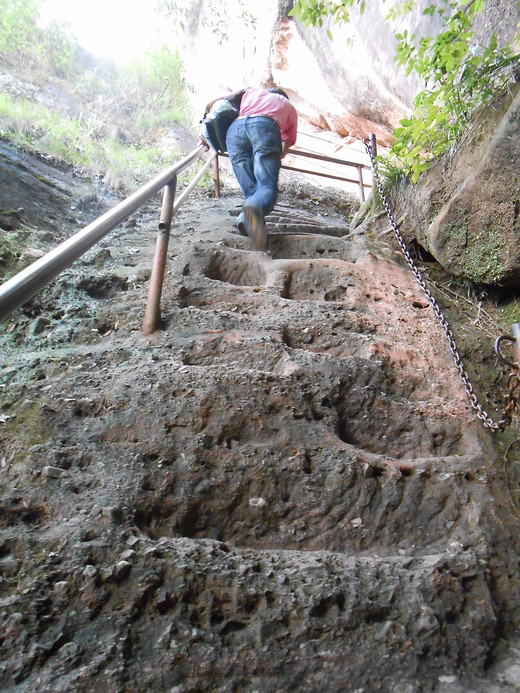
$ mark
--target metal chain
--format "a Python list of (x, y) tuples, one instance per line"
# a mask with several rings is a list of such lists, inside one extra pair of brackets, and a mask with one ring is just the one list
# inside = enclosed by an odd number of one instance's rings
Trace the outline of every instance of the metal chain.
[(472, 408), (476, 411), (476, 416), (488, 428), (494, 432), (503, 431), (511, 424), (513, 412), (516, 406), (519, 397), (520, 379), (517, 368), (509, 374), (505, 409), (499, 422), (495, 422), (483, 408), (479, 402), (462, 361), (451, 329), (435, 298), (429, 290), (421, 273), (410, 254), (395, 220), (379, 176), (376, 159), (369, 141), (364, 139), (365, 147), (370, 158), (374, 177), (378, 191), (398, 243), (405, 257), (408, 264), (442, 326), (456, 367)]

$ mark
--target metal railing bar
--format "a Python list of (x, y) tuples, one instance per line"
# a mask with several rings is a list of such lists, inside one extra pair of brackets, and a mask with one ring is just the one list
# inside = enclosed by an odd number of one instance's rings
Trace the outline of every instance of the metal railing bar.
[(204, 174), (213, 162), (217, 155), (216, 152), (212, 152), (211, 155), (198, 173), (190, 183), (176, 199), (173, 205), (173, 210), (174, 214), (178, 209), (191, 192), (196, 186), (201, 179)]
[(6, 318), (70, 265), (161, 189), (178, 174), (195, 161), (205, 147), (200, 143), (192, 152), (168, 169), (164, 171), (120, 203), (93, 222), (7, 281), (0, 285), (0, 322)]
[[(314, 139), (327, 144), (332, 145), (332, 144), (336, 145), (336, 150), (342, 150), (349, 154), (350, 152), (354, 152), (360, 155), (364, 150), (363, 142), (355, 138), (350, 142), (352, 143), (337, 142), (306, 132), (298, 131), (298, 147), (305, 150), (308, 148), (302, 146), (301, 139), (307, 138)], [(361, 146), (359, 149), (353, 146), (353, 142), (359, 142)], [(307, 151), (313, 151), (312, 149)]]
[[(358, 173), (358, 178), (354, 179), (342, 176), (325, 173), (317, 170), (312, 171), (291, 166), (282, 162), (281, 167), (283, 169), (290, 170), (307, 174), (359, 185), (360, 196), (362, 203), (365, 199), (364, 192), (364, 188), (372, 189), (373, 185), (362, 180), (362, 169), (371, 170), (369, 166), (357, 162), (353, 162), (301, 150), (302, 149), (289, 149), (288, 154), (292, 154), (296, 156), (302, 156), (330, 163), (336, 163), (356, 169)], [(219, 153), (215, 160), (216, 164), (215, 185), (215, 196), (220, 197), (220, 188), (218, 180), (218, 156), (229, 158), (228, 153)]]
[[(298, 168), (290, 166), (286, 164), (282, 164), (281, 168), (285, 169), (317, 176), (324, 177), (351, 183), (359, 184), (359, 179), (352, 179), (348, 178), (320, 172), (312, 171), (305, 169)], [(368, 188), (372, 187), (370, 183), (363, 182), (363, 186)]]
[(305, 151), (300, 149), (290, 149), (288, 153), (289, 154), (297, 155), (323, 161), (340, 164), (353, 167), (358, 167), (360, 166), (368, 170), (371, 170), (370, 166), (360, 163), (347, 161), (347, 160), (337, 158)]
[[(307, 152), (314, 154), (317, 154), (326, 158), (330, 155), (324, 154), (319, 154), (315, 149), (308, 147), (310, 146), (305, 146), (299, 142), (296, 149), (291, 150), (304, 153)], [(346, 163), (352, 165), (358, 165), (358, 163), (363, 165), (361, 161), (351, 161), (347, 159), (340, 159), (341, 163)], [(361, 154), (361, 152), (354, 150), (354, 153)], [(331, 158), (339, 159), (336, 156)], [(349, 152), (346, 153), (349, 154)]]
[[(291, 155), (302, 156), (326, 162), (342, 164), (343, 165), (358, 169), (360, 167), (369, 171), (371, 170), (370, 166), (364, 164), (331, 157), (324, 155), (317, 154), (313, 152), (309, 152), (299, 149), (291, 149), (288, 150), (287, 155)], [(229, 158), (228, 152), (221, 153), (219, 152), (218, 156)], [(320, 172), (311, 171), (312, 175), (322, 175)]]
[[(335, 167), (332, 165), (328, 166), (326, 161), (322, 163), (320, 162), (313, 162), (313, 170), (317, 175), (321, 172), (328, 173), (332, 173), (337, 172), (338, 168), (336, 165)], [(350, 164), (350, 165), (353, 168), (358, 166), (355, 164)], [(284, 162), (282, 160), (282, 165)], [(291, 164), (286, 164), (289, 165)]]

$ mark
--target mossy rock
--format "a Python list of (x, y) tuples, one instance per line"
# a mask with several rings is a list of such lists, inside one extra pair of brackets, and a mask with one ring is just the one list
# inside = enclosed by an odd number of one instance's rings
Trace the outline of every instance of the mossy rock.
[[(402, 230), (407, 241), (415, 240), (433, 255), (447, 272), (477, 284), (518, 289), (520, 285), (520, 174), (518, 168), (520, 157), (520, 92), (518, 86), (514, 92), (502, 98), (495, 108), (487, 111), (480, 124), (461, 146), (453, 157), (434, 166), (412, 190), (408, 189), (407, 218)], [(405, 205), (402, 197), (399, 204)]]

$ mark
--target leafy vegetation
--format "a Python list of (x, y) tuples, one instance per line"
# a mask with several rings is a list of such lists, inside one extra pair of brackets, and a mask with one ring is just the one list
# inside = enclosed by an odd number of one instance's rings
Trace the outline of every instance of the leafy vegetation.
[(14, 65), (23, 69), (31, 68), (61, 77), (71, 76), (75, 71), (74, 65), (78, 52), (78, 46), (64, 28), (52, 23), (46, 28), (40, 27), (38, 23), (39, 11), (39, 0), (0, 0), (0, 62), (9, 65)]
[[(103, 177), (107, 186), (124, 191), (170, 165), (179, 152), (160, 151), (156, 143), (167, 126), (173, 122), (187, 126), (189, 119), (189, 103), (181, 58), (178, 53), (163, 46), (151, 50), (125, 68), (118, 68), (109, 62), (97, 62), (82, 50), (64, 28), (54, 24), (42, 29), (38, 23), (38, 0), (0, 0), (0, 64), (5, 66), (7, 72), (20, 77), (21, 86), (0, 95), (0, 135), (23, 147), (71, 164), (79, 170)], [(48, 85), (57, 86), (74, 108), (59, 112), (42, 95)], [(26, 83), (41, 85), (35, 92), (27, 93)]]
[[(391, 152), (406, 166), (415, 181), (431, 162), (455, 144), (466, 130), (478, 109), (485, 107), (503, 91), (514, 77), (514, 69), (519, 60), (510, 46), (498, 49), (496, 35), (492, 36), (487, 47), (475, 45), (472, 22), (485, 3), (480, 0), (460, 8), (455, 2), (446, 6), (452, 11), (446, 18), (444, 30), (435, 37), (425, 37), (416, 42), (415, 35), (409, 36), (406, 31), (398, 35), (397, 62), (406, 67), (408, 75), (414, 69), (424, 80), (426, 87), (416, 98), (414, 111), (410, 118), (402, 120), (395, 132), (396, 141)], [(445, 7), (436, 8), (432, 6), (430, 10), (446, 17)]]
[[(295, 16), (306, 26), (323, 26), (324, 18), (329, 17), (337, 24), (349, 23), (350, 19), (350, 9), (357, 4), (361, 13), (365, 12), (365, 0), (344, 0), (341, 2), (334, 2), (330, 0), (296, 0), (290, 14)], [(329, 38), (332, 38), (332, 34), (329, 28), (328, 32)]]
[[(219, 0), (206, 0), (206, 9), (202, 21), (203, 26), (207, 27), (216, 37), (219, 45), (226, 43), (229, 39), (229, 28), (232, 20), (239, 16), (244, 27), (250, 27), (254, 29), (256, 24), (256, 17), (246, 9), (245, 0), (235, 0), (235, 5), (231, 6)], [(195, 19), (200, 9), (201, 0), (155, 0), (155, 10), (164, 16), (173, 16), (181, 34), (189, 35), (191, 22)]]
[[(496, 36), (491, 36), (487, 46), (476, 45), (473, 23), (476, 17), (484, 9), (486, 0), (439, 0), (424, 9), (424, 14), (442, 17), (443, 30), (435, 36), (419, 38), (405, 31), (396, 34), (397, 43), (396, 60), (410, 75), (413, 70), (419, 75), (425, 87), (416, 97), (413, 113), (401, 122), (395, 133), (395, 142), (391, 151), (391, 158), (415, 182), (430, 163), (454, 146), (467, 129), (478, 110), (486, 106), (514, 80), (520, 60), (514, 49), (520, 35), (508, 46), (498, 48)], [(355, 5), (362, 13), (365, 8), (364, 0), (344, 0), (337, 2), (326, 0), (296, 0), (293, 12), (304, 24), (321, 26), (325, 17), (330, 16), (337, 23), (349, 22), (350, 11)], [(386, 19), (393, 21), (413, 10), (417, 4), (412, 0), (406, 0), (390, 10)]]

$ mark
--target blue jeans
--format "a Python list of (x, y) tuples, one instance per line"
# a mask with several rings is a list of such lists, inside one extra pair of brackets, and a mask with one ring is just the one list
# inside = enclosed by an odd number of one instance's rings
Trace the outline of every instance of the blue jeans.
[(248, 116), (234, 121), (229, 128), (227, 135), (227, 149), (234, 172), (245, 198), (244, 207), (251, 207), (261, 212), (265, 216), (273, 210), (278, 195), (278, 179), (281, 162), (282, 144), (279, 126), (274, 120), (265, 116)]

